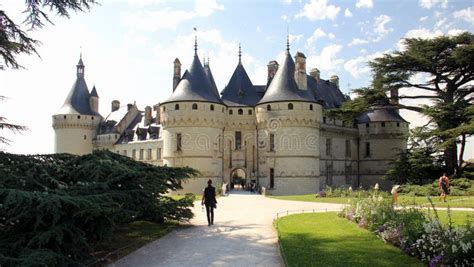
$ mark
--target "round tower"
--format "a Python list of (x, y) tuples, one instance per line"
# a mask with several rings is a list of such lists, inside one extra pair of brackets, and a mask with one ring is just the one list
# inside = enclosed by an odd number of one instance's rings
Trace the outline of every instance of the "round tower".
[(197, 55), (197, 44), (196, 42), (194, 59), (189, 70), (185, 72), (169, 99), (160, 105), (160, 118), (163, 129), (163, 163), (169, 166), (181, 167), (188, 166), (199, 171), (199, 175), (191, 179), (182, 186), (185, 192), (201, 193), (208, 179), (212, 179), (215, 185), (222, 182), (222, 160), (220, 151), (224, 124), (225, 106), (215, 93), (209, 80)]
[(401, 117), (393, 107), (387, 104), (377, 106), (366, 112), (357, 119), (357, 125), (359, 133), (359, 155), (360, 163), (359, 170), (361, 179), (359, 182), (360, 185), (366, 187), (373, 185), (377, 182), (386, 189), (390, 186), (379, 178), (384, 175), (391, 161), (396, 158), (401, 151), (406, 150), (407, 144), (407, 139), (409, 132), (409, 123)]
[(260, 184), (267, 188), (267, 193), (276, 195), (295, 194), (305, 194), (318, 192), (320, 183), (319, 153), (319, 137), (320, 119), (322, 115), (321, 105), (317, 103), (311, 90), (299, 89), (295, 77), (301, 70), (295, 70), (295, 64), (289, 52), (288, 46), (284, 61), (280, 66), (264, 95), (256, 106), (257, 132), (259, 155), (266, 157), (266, 164), (260, 167)]
[(95, 94), (91, 95), (87, 87), (84, 77), (84, 65), (81, 57), (77, 65), (77, 77), (63, 105), (59, 111), (52, 116), (52, 123), (55, 133), (55, 153), (67, 153), (81, 155), (91, 153), (93, 149), (93, 140), (96, 136), (98, 126), (102, 119), (101, 115), (98, 112), (98, 95), (94, 87)]

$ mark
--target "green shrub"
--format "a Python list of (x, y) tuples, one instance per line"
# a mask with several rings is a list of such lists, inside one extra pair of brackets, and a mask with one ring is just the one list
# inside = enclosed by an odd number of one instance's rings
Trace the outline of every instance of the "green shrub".
[(160, 167), (137, 162), (125, 157), (106, 151), (97, 151), (90, 155), (76, 156), (64, 154), (28, 156), (0, 153), (0, 266), (54, 266), (81, 265), (89, 256), (91, 245), (113, 233), (117, 225), (140, 220), (159, 222), (170, 220), (187, 220), (193, 217), (189, 208), (192, 204), (192, 198), (174, 200), (164, 195), (169, 191), (181, 188), (181, 182), (196, 173), (193, 169)]

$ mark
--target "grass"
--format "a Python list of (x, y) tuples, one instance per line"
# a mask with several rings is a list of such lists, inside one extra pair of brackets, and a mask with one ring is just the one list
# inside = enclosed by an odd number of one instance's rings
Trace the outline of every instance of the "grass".
[[(453, 226), (463, 226), (467, 224), (465, 223), (471, 222), (469, 223), (474, 223), (474, 212), (468, 211), (451, 211), (451, 220), (453, 224)], [(437, 210), (438, 215), (441, 223), (447, 225), (449, 222), (448, 211), (446, 210)], [(435, 216), (432, 210), (425, 210), (424, 212), (429, 215), (433, 218)]]
[[(313, 202), (332, 203), (347, 204), (350, 200), (354, 200), (358, 198), (352, 197), (315, 197), (315, 194), (309, 194), (305, 195), (300, 195), (278, 196), (267, 196), (275, 199), (288, 200)], [(448, 196), (447, 202), (440, 202), (438, 196), (433, 196), (432, 199), (435, 207), (448, 207), (456, 208), (460, 207), (465, 208), (474, 208), (474, 196)], [(406, 195), (399, 195), (399, 205), (417, 205), (430, 206), (427, 197), (410, 196)]]
[(103, 266), (111, 263), (127, 255), (146, 244), (155, 240), (167, 234), (178, 227), (183, 227), (176, 223), (166, 223), (160, 224), (143, 221), (137, 221), (124, 226), (120, 227), (112, 237), (97, 244), (94, 248), (94, 253), (92, 253), (93, 260), (94, 261), (86, 265), (91, 266)]
[(278, 232), (282, 255), (286, 260), (289, 266), (424, 266), (421, 262), (415, 258), (410, 256), (393, 246), (386, 244), (372, 233), (343, 218), (339, 218), (336, 213), (329, 212), (327, 213), (297, 214), (284, 217), (277, 220), (276, 225)]
[[(169, 195), (169, 197), (171, 197), (173, 199), (177, 200), (181, 199), (185, 197), (184, 195)], [(202, 199), (202, 195), (193, 195), (195, 196), (195, 200), (200, 200)]]

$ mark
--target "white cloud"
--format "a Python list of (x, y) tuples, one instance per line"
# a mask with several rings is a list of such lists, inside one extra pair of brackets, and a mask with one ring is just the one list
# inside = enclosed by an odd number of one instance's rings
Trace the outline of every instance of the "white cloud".
[(207, 17), (216, 11), (224, 9), (224, 6), (220, 4), (215, 0), (196, 0), (195, 5), (195, 9), (191, 11), (177, 10), (167, 7), (155, 10), (144, 9), (131, 12), (125, 12), (121, 14), (123, 23), (131, 28), (146, 31), (154, 31), (162, 29), (175, 29), (183, 22), (188, 21), (197, 17)]
[(371, 70), (367, 63), (371, 60), (377, 57), (381, 57), (384, 52), (377, 52), (372, 54), (363, 56), (358, 56), (357, 58), (351, 59), (345, 62), (344, 65), (344, 69), (351, 74), (354, 78), (358, 79), (362, 77), (365, 77), (369, 75)]
[(335, 38), (335, 34), (331, 33), (328, 34), (329, 39), (331, 39), (331, 40)]
[(457, 11), (456, 10), (453, 14), (455, 18), (460, 19), (461, 19), (472, 24), (474, 24), (474, 8), (470, 7), (468, 8)]
[(289, 5), (292, 4), (292, 0), (282, 0), (282, 2)]
[(449, 25), (446, 25), (447, 20), (448, 19), (444, 18), (439, 20), (435, 23), (434, 28), (435, 29), (440, 29), (444, 26), (449, 27)]
[(195, 3), (195, 11), (197, 15), (202, 17), (206, 17), (210, 15), (215, 11), (222, 10), (224, 10), (224, 6), (221, 4), (217, 3), (217, 0), (196, 0)]
[(345, 17), (352, 17), (353, 15), (351, 11), (350, 12), (349, 8), (346, 8), (344, 14)]
[(303, 35), (302, 34), (296, 35), (294, 35), (290, 34), (289, 36), (289, 40), (290, 44), (297, 43), (303, 38)]
[(457, 29), (451, 29), (448, 31), (448, 35), (453, 36), (458, 35), (466, 31), (467, 30)]
[(284, 14), (284, 16), (283, 14), (280, 18), (284, 21), (289, 21), (289, 20), (288, 16)]
[(328, 5), (327, 0), (311, 0), (310, 2), (305, 4), (302, 11), (299, 12), (296, 16), (296, 18), (305, 17), (312, 21), (317, 20), (323, 20), (328, 19), (335, 20), (341, 8), (337, 6), (333, 5)]
[(424, 8), (426, 9), (430, 9), (438, 5), (442, 8), (446, 8), (448, 4), (448, 0), (419, 0), (419, 5)]
[(421, 17), (419, 20), (419, 22), (427, 21), (426, 20), (430, 17), (427, 16), (423, 16), (425, 17)]
[[(429, 29), (423, 28), (417, 28), (419, 29), (414, 29), (410, 30), (405, 34), (404, 38), (416, 38), (431, 39), (439, 36), (443, 34), (441, 30), (430, 31)], [(403, 52), (406, 48), (402, 38), (397, 44), (398, 51), (399, 50)]]
[(313, 33), (307, 40), (307, 42), (306, 40), (307, 46), (311, 46), (316, 40), (324, 37), (328, 35), (320, 28), (317, 28)]
[(357, 45), (364, 44), (368, 43), (368, 41), (363, 39), (355, 38), (353, 38), (351, 42), (351, 43), (348, 44), (348, 46), (352, 46)]
[(372, 8), (373, 6), (373, 1), (371, 0), (357, 0), (356, 7), (359, 8)]
[(332, 71), (337, 69), (344, 63), (344, 59), (338, 58), (338, 54), (341, 50), (343, 46), (336, 44), (331, 44), (326, 46), (322, 49), (320, 54), (312, 54), (307, 57), (307, 66), (311, 66), (311, 68), (316, 67), (321, 71)]
[(374, 31), (377, 35), (377, 37), (372, 41), (376, 42), (380, 41), (382, 39), (389, 33), (394, 30), (391, 28), (386, 28), (386, 24), (390, 22), (391, 20), (392, 19), (388, 16), (383, 14), (375, 18), (374, 25)]

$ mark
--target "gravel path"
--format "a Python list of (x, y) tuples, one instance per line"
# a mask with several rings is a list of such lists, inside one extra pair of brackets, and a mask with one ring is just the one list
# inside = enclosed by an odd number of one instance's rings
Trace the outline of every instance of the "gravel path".
[(173, 231), (164, 237), (141, 248), (116, 262), (110, 266), (164, 266), (168, 267), (179, 266), (273, 266), (283, 266), (277, 243), (277, 234), (272, 224), (277, 213), (289, 210), (338, 210), (343, 206), (338, 204), (278, 200), (264, 197), (260, 195), (243, 192), (231, 193), (228, 197), (218, 198), (218, 207), (215, 211), (215, 221), (213, 226), (207, 227), (206, 213), (201, 211), (200, 203), (196, 201), (193, 210), (195, 217), (191, 222), (194, 226), (189, 228)]

